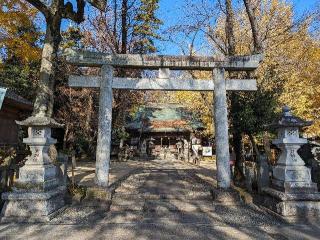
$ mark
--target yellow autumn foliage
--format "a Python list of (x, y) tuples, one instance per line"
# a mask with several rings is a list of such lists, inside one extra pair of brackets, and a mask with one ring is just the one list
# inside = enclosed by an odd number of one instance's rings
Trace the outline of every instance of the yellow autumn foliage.
[(38, 60), (40, 57), (41, 51), (39, 47), (35, 46), (35, 42), (38, 41), (39, 37), (38, 33), (31, 30), (34, 29), (34, 21), (37, 15), (37, 11), (26, 3), (26, 1), (20, 0), (0, 0), (0, 26), (1, 32), (0, 43), (1, 47), (6, 53), (7, 57), (14, 56), (24, 63), (27, 63), (34, 60)]
[[(202, 122), (205, 126), (204, 134), (211, 137), (214, 133), (213, 122), (213, 101), (214, 101), (212, 92), (187, 91), (178, 91), (173, 93), (174, 101), (178, 102), (182, 104), (187, 107), (191, 111), (197, 113)], [(212, 73), (205, 71), (192, 71), (190, 75), (196, 79), (201, 79), (205, 81), (205, 79), (212, 79)]]
[(192, 111), (198, 113), (202, 122), (204, 123), (206, 129), (205, 129), (204, 133), (209, 136), (213, 134), (213, 119), (212, 115), (213, 111), (213, 93), (207, 92), (203, 92), (187, 91), (179, 91), (174, 93), (175, 99), (177, 102), (181, 103)]
[(314, 124), (307, 129), (306, 132), (309, 136), (320, 136), (320, 42), (313, 39), (307, 34), (307, 26), (301, 30), (298, 36), (290, 41), (291, 49), (287, 51), (285, 56), (290, 60), (290, 64), (286, 73), (287, 74), (283, 93), (280, 98), (280, 102), (288, 105), (294, 108), (294, 113), (303, 118), (314, 121)]
[[(305, 130), (311, 136), (320, 136), (320, 41), (312, 37), (308, 31), (311, 22), (306, 20), (297, 24), (294, 21), (293, 9), (291, 4), (283, 0), (262, 0), (258, 15), (258, 25), (264, 49), (264, 60), (256, 73), (258, 83), (262, 89), (275, 91), (277, 97), (279, 111), (283, 105), (289, 105), (293, 110), (294, 114), (304, 119), (314, 121), (313, 125)], [(195, 111), (200, 112), (207, 129), (208, 134), (212, 133), (212, 107), (213, 101), (212, 96), (207, 93), (193, 92), (178, 92), (174, 94), (179, 102), (184, 103)], [(237, 55), (244, 55), (251, 54), (253, 48), (251, 28), (244, 6), (235, 12), (236, 21), (234, 26), (236, 42), (236, 51)], [(211, 44), (216, 46), (217, 42), (222, 48), (227, 49), (225, 31), (225, 16), (221, 16), (217, 21), (217, 24), (210, 29), (215, 37), (215, 42)], [(204, 77), (198, 72), (195, 77), (200, 79)], [(223, 55), (217, 47), (216, 55)], [(211, 55), (208, 51), (207, 55)]]
[[(305, 130), (309, 136), (320, 136), (320, 42), (311, 36), (308, 30), (310, 26), (310, 21), (306, 20), (299, 24), (294, 23), (292, 6), (288, 2), (281, 0), (262, 0), (262, 4), (260, 10), (258, 18), (258, 25), (264, 48), (264, 60), (256, 73), (259, 85), (263, 89), (268, 90), (272, 90), (278, 94), (279, 109), (284, 105), (290, 106), (295, 114), (303, 119), (315, 121), (313, 125)], [(243, 55), (250, 54), (253, 48), (250, 24), (244, 7), (236, 13), (235, 35), (236, 39), (236, 51), (238, 55)], [(225, 31), (225, 20), (221, 17), (218, 21), (216, 28), (214, 30), (219, 43), (226, 42)]]

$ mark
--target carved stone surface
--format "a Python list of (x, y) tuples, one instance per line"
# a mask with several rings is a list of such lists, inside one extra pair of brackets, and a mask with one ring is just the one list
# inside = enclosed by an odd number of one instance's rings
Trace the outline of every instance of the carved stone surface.
[(305, 191), (305, 188), (312, 191), (316, 191), (316, 186), (312, 183), (311, 176), (311, 170), (305, 166), (305, 162), (302, 160), (297, 151), (302, 145), (307, 143), (307, 140), (299, 137), (299, 127), (306, 125), (310, 125), (310, 123), (295, 117), (290, 113), (290, 109), (287, 107), (283, 107), (283, 115), (281, 119), (276, 123), (273, 126), (277, 128), (278, 134), (278, 138), (272, 142), (281, 149), (281, 153), (278, 159), (277, 164), (273, 169), (273, 175), (272, 184), (277, 188), (286, 192), (290, 192)]
[(24, 139), (23, 142), (27, 144), (30, 147), (31, 155), (27, 157), (27, 160), (24, 166), (20, 168), (19, 173), (19, 177), (15, 184), (15, 191), (23, 191), (26, 189), (40, 191), (44, 191), (52, 189), (59, 185), (59, 181), (57, 178), (57, 167), (53, 165), (48, 153), (50, 145), (55, 144), (56, 140), (51, 137), (51, 128), (47, 127), (29, 127), (28, 132), (29, 137)]
[(4, 206), (2, 210), (2, 215), (1, 222), (45, 222), (50, 220), (57, 212), (57, 210), (61, 209), (64, 205), (64, 196), (66, 188), (63, 186), (55, 188), (54, 190), (43, 192), (10, 192), (2, 194), (2, 199), (6, 201)]
[(28, 137), (23, 140), (29, 147), (31, 151), (31, 155), (27, 157), (27, 160), (24, 166), (19, 169), (19, 177), (14, 184), (12, 192), (7, 192), (2, 195), (2, 199), (6, 201), (2, 213), (2, 221), (46, 221), (59, 209), (64, 205), (65, 186), (60, 185), (64, 182), (59, 179), (59, 167), (55, 166), (50, 158), (48, 153), (50, 145), (55, 144), (56, 140), (51, 137), (51, 129), (49, 126), (33, 126), (28, 128)]
[(298, 193), (294, 194), (286, 193), (270, 188), (266, 188), (262, 190), (265, 194), (263, 205), (268, 208), (280, 215), (286, 217), (295, 217), (298, 219), (307, 219), (310, 217), (320, 217), (320, 193)]
[(258, 188), (259, 193), (261, 193), (263, 188), (265, 188), (269, 186), (270, 184), (269, 170), (269, 166), (267, 156), (263, 155), (258, 158), (257, 178), (257, 182)]
[(21, 121), (16, 121), (18, 125), (32, 127), (39, 127), (56, 128), (62, 128), (64, 125), (57, 122), (53, 119), (52, 118), (44, 117), (31, 116), (26, 119), (27, 120)]
[(183, 150), (184, 160), (187, 161), (189, 156), (189, 143), (185, 138), (183, 141)]
[(252, 188), (253, 184), (257, 182), (257, 164), (253, 162), (244, 161), (244, 166), (245, 172), (244, 170), (245, 177), (246, 189), (250, 192), (252, 192), (253, 189)]
[(147, 144), (146, 140), (143, 140), (142, 144), (141, 145), (140, 151), (143, 156), (145, 156), (147, 153)]

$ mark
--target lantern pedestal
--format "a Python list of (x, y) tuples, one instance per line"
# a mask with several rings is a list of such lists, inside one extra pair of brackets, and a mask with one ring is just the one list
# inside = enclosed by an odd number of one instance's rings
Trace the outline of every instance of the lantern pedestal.
[(279, 147), (281, 152), (276, 165), (273, 169), (273, 175), (270, 187), (261, 189), (265, 195), (264, 198), (263, 205), (278, 214), (286, 218), (296, 220), (314, 217), (319, 218), (320, 214), (320, 194), (317, 190), (317, 184), (312, 182), (311, 177), (311, 169), (305, 166), (305, 162), (301, 158), (297, 152), (300, 147), (308, 142), (307, 140), (299, 137), (299, 128), (306, 126), (311, 125), (311, 122), (306, 122), (299, 118), (292, 115), (288, 107), (284, 107), (282, 118), (270, 126), (277, 128), (278, 134), (278, 138), (272, 142)]
[(309, 219), (320, 219), (320, 194), (316, 192), (312, 193), (286, 193), (275, 189), (271, 187), (272, 188), (264, 188), (263, 191), (264, 195), (263, 205), (277, 214), (281, 215), (285, 220), (294, 221), (292, 222), (301, 221), (305, 221)]
[(28, 125), (28, 137), (23, 140), (29, 147), (31, 152), (31, 156), (28, 156), (24, 166), (19, 169), (19, 177), (14, 184), (11, 192), (2, 193), (2, 199), (5, 200), (5, 204), (2, 210), (1, 222), (44, 222), (50, 220), (64, 205), (64, 198), (66, 186), (59, 181), (59, 171), (58, 167), (54, 165), (48, 153), (50, 145), (57, 143), (55, 139), (51, 138), (51, 127), (61, 127), (61, 125), (54, 122), (54, 120), (47, 118), (34, 118), (32, 117), (23, 122), (18, 122), (19, 125)]

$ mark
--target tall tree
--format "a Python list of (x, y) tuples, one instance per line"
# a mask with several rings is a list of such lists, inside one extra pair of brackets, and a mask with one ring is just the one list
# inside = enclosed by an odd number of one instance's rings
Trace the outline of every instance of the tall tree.
[[(126, 54), (127, 53), (128, 35), (128, 28), (129, 28), (127, 20), (128, 18), (128, 0), (122, 0), (121, 15), (121, 37), (122, 35), (121, 44), (122, 42), (121, 48), (121, 52), (122, 54)], [(115, 18), (116, 16), (118, 14), (115, 14)], [(116, 0), (115, 3), (117, 2)], [(116, 23), (116, 18), (115, 21)]]
[(258, 54), (263, 52), (263, 48), (262, 43), (260, 36), (258, 25), (257, 15), (257, 11), (261, 4), (261, 0), (243, 0), (246, 10), (250, 23), (253, 40), (254, 50), (253, 49), (253, 54)]
[[(46, 31), (42, 53), (40, 73), (40, 77), (39, 88), (34, 105), (34, 110), (33, 115), (39, 117), (51, 117), (53, 112), (54, 91), (57, 66), (59, 45), (61, 41), (61, 27), (62, 19), (69, 19), (77, 23), (81, 23), (84, 19), (84, 14), (85, 0), (77, 0), (77, 11), (74, 10), (74, 5), (70, 2), (66, 2), (63, 0), (54, 0), (50, 1), (40, 0), (26, 0), (42, 13), (46, 22)], [(96, 6), (103, 6), (104, 0), (99, 0), (97, 1), (88, 1)]]
[(155, 48), (154, 40), (160, 38), (157, 31), (162, 23), (161, 20), (156, 17), (156, 11), (159, 7), (159, 0), (141, 0), (140, 7), (139, 5), (138, 11), (135, 17), (136, 23), (134, 27), (134, 31), (133, 33), (136, 38), (134, 45), (135, 52), (142, 53), (151, 53), (156, 51), (156, 46)]
[[(107, 11), (103, 13), (97, 11), (88, 18), (83, 28), (85, 46), (91, 49), (102, 52), (113, 54), (121, 54), (148, 53), (156, 51), (153, 40), (158, 37), (156, 32), (161, 22), (155, 17), (158, 6), (158, 1), (132, 0), (114, 0), (108, 4)], [(139, 91), (132, 91), (114, 90), (113, 95), (113, 127), (119, 127), (124, 124), (124, 113), (135, 105), (143, 101), (143, 92)], [(127, 71), (116, 69), (115, 74), (119, 76), (129, 75), (133, 77), (143, 74), (141, 71), (135, 71), (131, 70)]]
[(230, 56), (234, 56), (236, 53), (236, 47), (234, 29), (234, 13), (232, 5), (232, 0), (226, 0), (225, 3), (226, 20), (225, 29), (228, 46), (228, 55)]
[[(239, 99), (241, 94), (237, 92), (232, 92), (228, 94), (230, 102), (230, 114), (229, 118), (231, 119), (232, 133), (232, 143), (236, 157), (235, 162), (235, 174), (239, 177), (243, 177), (242, 168), (243, 153), (242, 144), (242, 132), (239, 126), (239, 118), (236, 117), (239, 115), (235, 114), (241, 109), (241, 105)], [(235, 34), (234, 30), (235, 20), (234, 13), (232, 5), (232, 0), (226, 0), (225, 3), (226, 20), (225, 23), (225, 33), (227, 41), (228, 56), (236, 56), (236, 45)]]

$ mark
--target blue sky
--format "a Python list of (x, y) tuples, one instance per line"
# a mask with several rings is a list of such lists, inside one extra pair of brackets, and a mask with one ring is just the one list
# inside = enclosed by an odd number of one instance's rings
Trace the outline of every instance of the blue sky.
[[(160, 5), (157, 16), (163, 21), (163, 25), (160, 30), (164, 30), (172, 26), (173, 26), (180, 21), (184, 16), (184, 12), (185, 0), (159, 0)], [(318, 4), (320, 4), (320, 0), (286, 0), (292, 3), (294, 7), (294, 13), (295, 17), (299, 17), (305, 12), (310, 10)], [(161, 42), (157, 42), (158, 48), (161, 54), (171, 54), (175, 55), (178, 54), (182, 54), (180, 49), (177, 45), (168, 43)], [(243, 0), (234, 0), (235, 4), (239, 4)], [(196, 0), (192, 1), (188, 1), (195, 3), (203, 0)], [(68, 24), (65, 20), (64, 25), (64, 29)], [(87, 7), (87, 13), (91, 9)], [(73, 2), (75, 0), (69, 0)]]
[[(175, 1), (171, 0), (160, 0), (160, 6), (158, 14), (159, 18), (163, 20), (164, 24), (162, 28), (165, 29), (169, 27), (174, 25), (182, 19), (184, 13), (183, 11), (184, 5), (186, 1), (182, 0)], [(294, 15), (298, 18), (300, 16), (304, 13), (310, 10), (318, 4), (320, 4), (320, 0), (288, 0), (286, 1), (292, 3), (294, 11)], [(166, 43), (167, 44), (159, 43), (160, 54), (182, 54), (180, 48), (174, 44)], [(242, 0), (235, 0), (234, 3), (237, 4), (240, 2), (242, 3)], [(195, 0), (191, 2), (201, 2), (201, 0)]]

